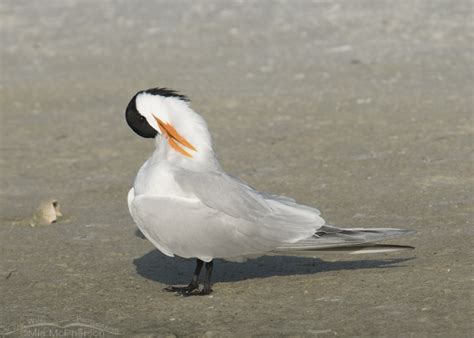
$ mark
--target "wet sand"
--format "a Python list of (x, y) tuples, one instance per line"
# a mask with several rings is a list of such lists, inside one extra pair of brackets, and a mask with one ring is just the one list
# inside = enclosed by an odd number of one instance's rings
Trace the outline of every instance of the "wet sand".
[[(90, 323), (92, 332), (141, 336), (170, 335), (247, 336), (251, 335), (467, 337), (473, 330), (472, 180), (473, 14), (471, 1), (264, 1), (239, 3), (228, 1), (162, 1), (134, 3), (125, 1), (3, 1), (0, 5), (1, 42), (0, 87), (1, 98), (0, 333), (16, 332), (29, 323), (55, 323), (62, 328), (73, 322)], [(183, 298), (161, 291), (167, 284), (188, 282), (195, 262), (162, 256), (149, 242), (137, 236), (125, 201), (137, 171), (153, 149), (153, 142), (138, 138), (125, 124), (124, 109), (136, 90), (165, 85), (191, 97), (193, 107), (207, 119), (223, 168), (263, 191), (286, 195), (320, 209), (328, 223), (344, 226), (412, 228), (419, 233), (394, 243), (416, 246), (416, 250), (398, 253), (358, 256), (326, 252), (314, 257), (264, 257), (242, 264), (216, 261), (213, 296)], [(29, 227), (28, 221), (41, 199), (58, 198), (65, 218), (51, 226)], [(33, 331), (24, 327), (23, 336)]]

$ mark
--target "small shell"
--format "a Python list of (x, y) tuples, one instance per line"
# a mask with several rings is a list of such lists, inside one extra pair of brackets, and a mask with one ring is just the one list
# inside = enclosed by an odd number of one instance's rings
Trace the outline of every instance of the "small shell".
[(55, 199), (47, 199), (49, 200), (42, 201), (33, 216), (33, 220), (32, 221), (31, 226), (40, 225), (49, 225), (58, 221), (58, 217), (59, 218), (63, 216), (60, 210), (59, 206), (59, 202)]

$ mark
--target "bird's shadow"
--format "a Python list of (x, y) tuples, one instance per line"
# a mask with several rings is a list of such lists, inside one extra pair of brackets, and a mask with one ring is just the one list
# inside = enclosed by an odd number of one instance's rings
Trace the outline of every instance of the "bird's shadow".
[[(243, 264), (239, 263), (228, 262), (223, 260), (215, 260), (213, 279), (216, 282), (227, 282), (240, 281), (248, 279), (262, 278), (277, 276), (313, 274), (321, 272), (344, 270), (389, 268), (402, 267), (401, 263), (414, 259), (414, 257), (389, 259), (378, 259), (330, 262), (315, 258), (309, 257), (283, 256), (265, 256), (255, 259), (249, 260)], [(195, 267), (195, 260), (176, 257), (171, 258), (162, 254), (157, 250), (153, 250), (133, 261), (138, 274), (148, 279), (165, 284), (186, 284), (190, 279)]]

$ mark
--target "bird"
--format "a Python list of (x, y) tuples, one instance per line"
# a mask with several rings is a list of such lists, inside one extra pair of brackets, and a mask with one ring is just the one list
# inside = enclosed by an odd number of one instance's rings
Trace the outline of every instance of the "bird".
[[(139, 170), (127, 197), (130, 214), (143, 235), (163, 254), (172, 257), (177, 256), (196, 260), (196, 266), (190, 283), (185, 286), (168, 286), (164, 290), (185, 296), (196, 295), (208, 295), (213, 292), (211, 280), (215, 259), (239, 262), (269, 254), (305, 254), (320, 250), (344, 250), (353, 253), (385, 252), (413, 248), (408, 246), (373, 244), (378, 241), (413, 234), (413, 230), (389, 228), (343, 228), (327, 224), (318, 209), (297, 203), (293, 198), (261, 192), (237, 178), (226, 173), (221, 166), (213, 149), (211, 136), (204, 118), (192, 109), (188, 97), (166, 87), (158, 87), (139, 91), (133, 96), (125, 110), (125, 116), (128, 126), (141, 137), (154, 139), (156, 148)], [(206, 270), (202, 288), (200, 288), (199, 277), (203, 266)]]

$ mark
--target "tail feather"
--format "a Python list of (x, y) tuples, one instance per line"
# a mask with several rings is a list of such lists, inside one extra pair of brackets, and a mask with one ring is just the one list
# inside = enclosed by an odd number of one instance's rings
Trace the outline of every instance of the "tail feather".
[(340, 228), (328, 225), (324, 225), (310, 238), (299, 241), (295, 243), (288, 243), (275, 250), (281, 252), (325, 250), (332, 251), (350, 251), (354, 254), (359, 253), (399, 251), (398, 250), (413, 248), (404, 246), (392, 245), (374, 245), (375, 242), (391, 239), (416, 233), (416, 231), (412, 230), (389, 228)]

